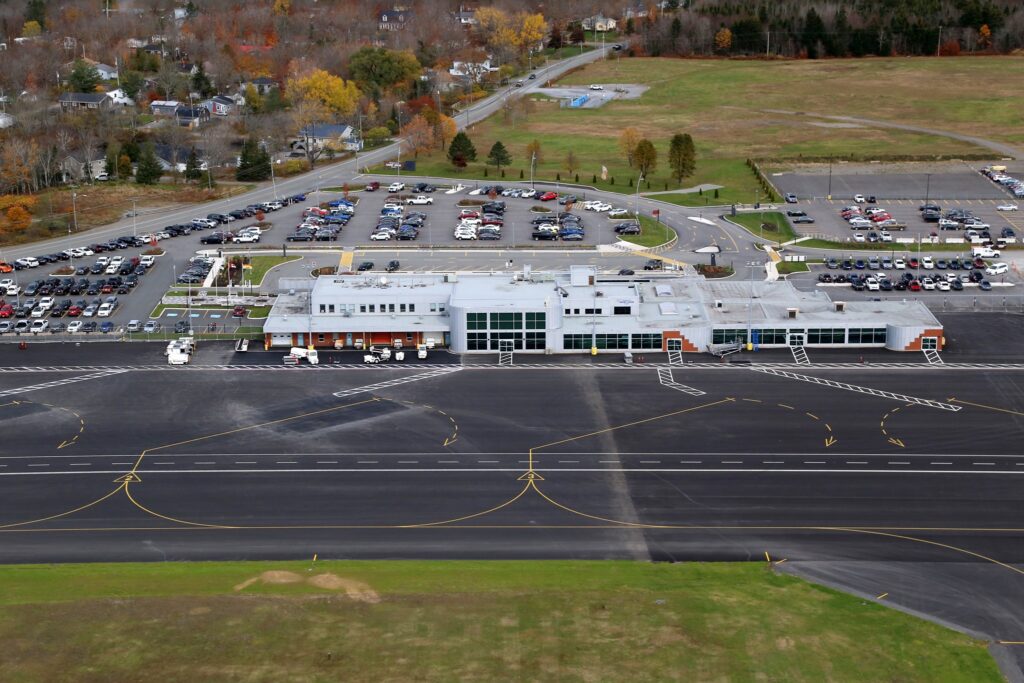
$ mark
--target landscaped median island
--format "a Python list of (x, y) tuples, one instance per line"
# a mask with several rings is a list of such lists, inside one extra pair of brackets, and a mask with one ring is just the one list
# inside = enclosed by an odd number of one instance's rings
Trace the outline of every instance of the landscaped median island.
[(311, 561), (0, 566), (0, 636), (4, 643), (0, 680), (134, 680), (140, 671), (158, 672), (160, 681), (580, 680), (879, 681), (923, 682), (1003, 680), (984, 643), (875, 603), (770, 571), (761, 563), (653, 564), (630, 562)]
[(788, 220), (782, 213), (775, 211), (740, 213), (734, 216), (725, 216), (728, 220), (744, 228), (761, 241), (776, 243), (786, 242), (800, 237), (794, 231)]
[[(639, 220), (641, 227), (641, 233), (637, 235), (624, 234), (618, 237), (623, 241), (650, 248), (660, 246), (669, 242), (676, 238), (677, 236), (674, 230), (658, 220), (644, 216), (639, 216)], [(616, 221), (612, 221), (613, 227)]]

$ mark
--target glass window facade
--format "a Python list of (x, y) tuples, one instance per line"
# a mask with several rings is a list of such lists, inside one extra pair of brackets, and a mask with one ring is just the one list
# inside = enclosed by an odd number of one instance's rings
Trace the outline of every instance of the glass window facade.
[(660, 350), (662, 347), (662, 336), (659, 332), (658, 334), (633, 334), (631, 338), (631, 348), (641, 350), (648, 350), (655, 349)]
[(746, 329), (713, 329), (712, 334), (712, 344), (737, 343), (746, 343)]
[(466, 324), (467, 330), (487, 330), (487, 313), (467, 313), (467, 319)]
[(807, 335), (806, 344), (844, 344), (846, 339), (846, 332), (845, 328), (808, 328)]
[(852, 328), (848, 330), (848, 343), (853, 344), (885, 344), (887, 337), (886, 328)]
[(544, 350), (546, 346), (546, 314), (542, 312), (503, 312), (499, 313), (467, 313), (466, 324), (468, 330), (478, 330), (467, 334), (467, 350), (486, 350), (499, 351), (501, 340), (511, 340), (515, 350)]
[(582, 350), (589, 350), (592, 345), (592, 335), (588, 334), (565, 334), (563, 337), (563, 346), (565, 349)]
[(598, 349), (629, 349), (629, 335), (624, 333), (620, 334), (616, 333), (600, 333), (595, 335), (595, 344)]

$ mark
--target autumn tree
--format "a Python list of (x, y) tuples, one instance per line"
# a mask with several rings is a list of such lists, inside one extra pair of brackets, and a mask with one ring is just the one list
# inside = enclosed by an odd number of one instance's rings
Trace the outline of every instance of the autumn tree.
[(992, 42), (992, 32), (988, 24), (983, 24), (978, 31), (978, 40), (979, 46), (983, 49), (991, 48)]
[(88, 63), (81, 59), (76, 59), (68, 79), (68, 82), (72, 92), (89, 93), (94, 92), (101, 81), (100, 75), (95, 65)]
[(574, 22), (570, 25), (569, 38), (569, 42), (572, 44), (582, 44), (585, 40), (585, 32), (581, 22)]
[(448, 148), (448, 157), (456, 167), (465, 167), (466, 163), (476, 160), (477, 156), (475, 147), (465, 132), (460, 132), (456, 134)]
[(438, 114), (436, 123), (434, 123), (435, 137), (441, 149), (444, 150), (449, 142), (457, 134), (458, 130), (457, 124), (454, 119), (444, 114)]
[(526, 145), (526, 157), (530, 159), (532, 163), (539, 164), (543, 162), (542, 146), (539, 140), (535, 139)]
[(281, 16), (287, 16), (291, 10), (291, 0), (274, 0), (273, 9), (273, 14)]
[(28, 228), (31, 224), (32, 216), (20, 203), (10, 207), (6, 212), (6, 218), (11, 231), (22, 231)]
[(657, 152), (654, 146), (648, 139), (644, 138), (637, 145), (634, 154), (634, 160), (637, 168), (643, 176), (647, 176), (657, 168)]
[(503, 143), (499, 140), (494, 143), (489, 151), (487, 159), (489, 163), (493, 165), (500, 171), (502, 167), (510, 165), (512, 158)]
[(331, 114), (338, 116), (348, 116), (355, 112), (360, 96), (359, 88), (353, 83), (320, 69), (316, 69), (303, 76), (294, 78), (289, 80), (286, 87), (287, 95), (293, 104), (300, 101), (315, 102), (321, 105)]
[(403, 139), (403, 148), (417, 158), (420, 152), (428, 152), (436, 146), (435, 130), (423, 115), (415, 115), (410, 122), (400, 130), (400, 135)]
[(733, 37), (731, 30), (728, 28), (723, 26), (715, 35), (715, 45), (718, 50), (723, 51), (727, 51), (732, 47)]
[(45, 0), (29, 0), (26, 6), (25, 21), (30, 22), (34, 21), (43, 29), (46, 25), (46, 4)]
[(619, 147), (629, 166), (632, 168), (634, 164), (636, 147), (642, 138), (638, 130), (632, 127), (627, 127), (621, 133), (619, 139)]
[(547, 45), (550, 48), (557, 50), (563, 46), (563, 36), (561, 28), (558, 23), (554, 23), (551, 29)]
[(37, 21), (26, 21), (23, 25), (21, 35), (27, 38), (40, 36), (42, 32), (42, 28)]
[(564, 162), (564, 166), (569, 173), (572, 174), (579, 168), (579, 160), (574, 151), (570, 149), (567, 153)]
[(692, 137), (688, 134), (676, 134), (671, 139), (668, 158), (668, 163), (672, 172), (672, 176), (678, 182), (694, 173), (695, 169), (695, 149)]

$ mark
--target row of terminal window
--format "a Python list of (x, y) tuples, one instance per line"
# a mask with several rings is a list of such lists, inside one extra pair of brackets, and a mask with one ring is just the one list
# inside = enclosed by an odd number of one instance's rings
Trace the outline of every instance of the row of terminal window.
[[(761, 344), (787, 344), (791, 335), (805, 335), (804, 344), (885, 344), (887, 336), (886, 328), (821, 328), (799, 329), (753, 329), (750, 342)], [(748, 343), (747, 329), (712, 329), (712, 344), (733, 343)]]
[(662, 346), (662, 335), (658, 333), (643, 333), (639, 334), (617, 333), (599, 333), (595, 334), (563, 334), (563, 348), (569, 350), (588, 350), (594, 347), (599, 349), (640, 350), (660, 350)]
[[(358, 304), (358, 313), (416, 313), (416, 303), (382, 303), (380, 304)], [(356, 310), (357, 304), (319, 304), (319, 314), (332, 314), (348, 312), (353, 314)], [(430, 303), (429, 308), (431, 313), (446, 312), (446, 304), (440, 303)]]
[[(599, 316), (604, 314), (604, 308), (565, 308), (563, 313), (567, 316), (578, 315), (595, 315)], [(631, 306), (613, 306), (613, 315), (631, 315), (632, 311)]]

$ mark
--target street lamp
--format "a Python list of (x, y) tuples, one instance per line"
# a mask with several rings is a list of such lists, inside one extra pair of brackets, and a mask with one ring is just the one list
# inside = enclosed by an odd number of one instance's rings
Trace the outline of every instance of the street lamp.
[(755, 261), (751, 261), (746, 263), (750, 271), (750, 296), (747, 308), (747, 321), (746, 342), (748, 350), (752, 348), (752, 311), (754, 295), (754, 273), (756, 268), (763, 264)]
[(536, 152), (534, 151), (531, 158), (531, 168), (530, 166), (531, 173), (530, 180), (531, 184), (531, 188), (535, 190), (534, 174), (535, 170), (536, 158)]
[(926, 176), (926, 189), (925, 204), (928, 204), (929, 199), (930, 195), (930, 178), (932, 174), (928, 173)]
[(639, 220), (639, 189), (640, 185), (644, 179), (643, 172), (639, 176), (636, 187), (635, 202), (635, 214)]
[[(78, 233), (77, 212), (77, 206), (76, 201), (79, 196), (83, 197), (87, 197), (89, 195), (80, 195), (74, 191), (72, 192), (73, 212), (73, 222), (74, 232)], [(69, 226), (69, 236), (71, 233), (71, 229)]]

